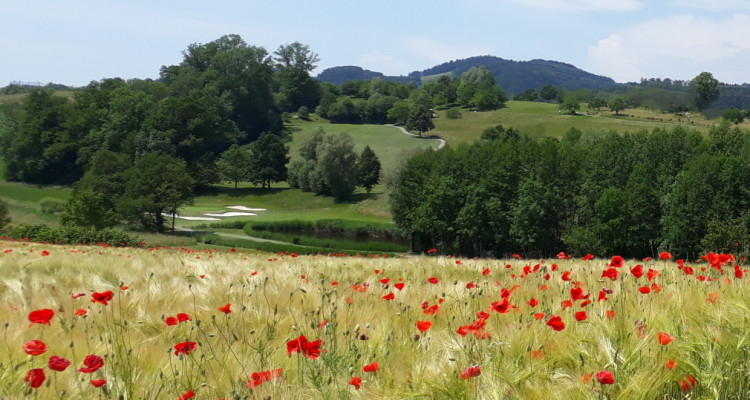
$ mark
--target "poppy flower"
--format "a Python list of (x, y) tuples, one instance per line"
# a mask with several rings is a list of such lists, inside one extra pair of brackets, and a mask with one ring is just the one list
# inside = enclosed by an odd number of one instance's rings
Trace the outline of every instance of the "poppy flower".
[(540, 360), (544, 359), (544, 352), (541, 350), (532, 350), (530, 353), (532, 359), (536, 360)]
[(190, 316), (188, 314), (184, 313), (178, 313), (176, 317), (179, 322), (184, 322), (190, 320)]
[(459, 375), (460, 379), (464, 380), (481, 375), (481, 370), (479, 366), (477, 365), (473, 365), (469, 367), (464, 369)]
[(372, 363), (367, 365), (363, 367), (362, 371), (365, 372), (376, 372), (379, 370), (379, 366), (378, 362), (374, 362)]
[(634, 267), (631, 270), (632, 275), (637, 279), (643, 276), (644, 275), (644, 271), (642, 265), (639, 264)]
[(647, 277), (649, 281), (651, 281), (657, 276), (660, 274), (657, 270), (651, 269), (650, 268), (647, 272)]
[(468, 289), (472, 289), (476, 287), (476, 285), (472, 282), (470, 282), (466, 284), (466, 288)]
[(651, 292), (651, 289), (647, 286), (643, 286), (638, 288), (639, 292), (643, 294), (647, 294)]
[(532, 308), (537, 306), (539, 303), (540, 302), (536, 299), (532, 297), (529, 301), (528, 303)]
[(534, 316), (535, 319), (538, 320), (542, 320), (545, 316), (545, 314), (543, 313), (535, 313)]
[(582, 257), (582, 260), (587, 261), (589, 261), (593, 259), (595, 257), (591, 254), (587, 254), (586, 256)]
[(106, 379), (96, 379), (90, 381), (93, 386), (96, 387), (100, 387), (106, 384)]
[(182, 394), (177, 400), (188, 400), (194, 398), (195, 394), (193, 390), (189, 390), (189, 391)]
[(28, 371), (24, 378), (24, 380), (30, 388), (38, 388), (42, 385), (46, 378), (45, 374), (43, 369), (39, 368), (35, 368)]
[(585, 320), (587, 319), (587, 315), (586, 311), (580, 311), (575, 313), (575, 319), (580, 322)]
[(223, 306), (218, 308), (218, 310), (225, 313), (226, 314), (231, 314), (231, 305), (232, 304), (228, 303)]
[(661, 259), (665, 261), (671, 259), (672, 257), (672, 255), (668, 252), (664, 251), (666, 252), (661, 252), (659, 256), (660, 258)]
[(433, 325), (432, 321), (426, 320), (428, 321), (422, 321), (418, 320), (416, 323), (418, 330), (423, 333), (430, 329)]
[(28, 354), (32, 356), (36, 356), (44, 353), (47, 351), (47, 347), (45, 343), (39, 340), (34, 339), (28, 342), (23, 345), (23, 350)]
[(175, 350), (175, 355), (183, 354), (188, 355), (190, 351), (194, 351), (197, 347), (197, 343), (195, 342), (182, 342), (174, 346)]
[(573, 301), (584, 299), (589, 296), (583, 294), (583, 289), (579, 287), (575, 287), (570, 290), (570, 296)]
[(672, 359), (669, 359), (667, 362), (665, 367), (669, 370), (671, 370), (676, 367), (677, 363)]
[(113, 293), (110, 289), (109, 291), (101, 292), (96, 292), (92, 293), (92, 297), (91, 302), (96, 303), (103, 304), (101, 305), (107, 306), (109, 301), (111, 301), (113, 296)]
[(41, 310), (36, 310), (29, 313), (28, 318), (31, 323), (29, 326), (30, 328), (34, 324), (43, 324), (50, 325), (50, 321), (54, 315), (54, 311), (50, 309), (39, 309)]
[(381, 284), (385, 285), (389, 283), (390, 279), (391, 278), (382, 278), (384, 279), (380, 279)]
[(570, 276), (571, 272), (569, 271), (565, 271), (564, 273), (563, 271), (562, 277), (561, 277), (563, 281), (569, 281), (571, 280)]
[(403, 282), (399, 282), (394, 284), (394, 287), (400, 291), (404, 288), (405, 284)]
[(436, 304), (425, 308), (424, 309), (423, 313), (426, 315), (435, 315), (439, 310), (439, 306), (440, 305)]
[(165, 320), (165, 326), (171, 326), (175, 325), (179, 323), (179, 321), (177, 318), (173, 317), (167, 317)]
[(251, 376), (251, 380), (247, 384), (248, 388), (253, 389), (265, 382), (281, 377), (282, 371), (281, 367), (278, 369), (270, 370), (258, 372), (254, 372)]
[(617, 269), (613, 267), (612, 267), (602, 272), (601, 278), (608, 278), (612, 280), (617, 280), (618, 276), (619, 273)]
[(392, 300), (396, 297), (395, 296), (393, 293), (389, 293), (385, 295), (382, 298), (386, 300)]
[(492, 303), (492, 307), (496, 312), (501, 313), (505, 313), (509, 312), (510, 304), (506, 296), (499, 301), (495, 302)]
[(77, 293), (72, 295), (72, 298), (75, 299), (85, 296), (85, 293)]
[(355, 390), (359, 390), (360, 386), (362, 382), (362, 379), (358, 377), (352, 377), (347, 383), (355, 387)]
[(74, 314), (76, 315), (74, 316), (82, 316), (87, 314), (87, 310), (84, 308), (80, 308), (76, 310)]
[(618, 255), (616, 255), (612, 257), (612, 258), (609, 265), (611, 267), (617, 268), (621, 268), (624, 264), (624, 258)]
[(615, 317), (615, 313), (614, 310), (607, 310), (606, 313), (607, 318), (612, 319)]
[(688, 374), (683, 381), (682, 379), (680, 383), (681, 388), (685, 391), (689, 390), (696, 385), (695, 380), (692, 376)]
[(489, 268), (485, 268), (482, 272), (483, 277), (484, 276), (488, 276), (490, 273), (491, 272)]
[(433, 284), (437, 284), (439, 281), (439, 279), (435, 277), (430, 277), (428, 280), (429, 283)]
[(615, 380), (611, 372), (607, 371), (601, 371), (597, 373), (596, 378), (599, 383), (603, 385), (614, 384)]
[(49, 358), (48, 363), (48, 367), (52, 370), (61, 372), (65, 370), (71, 363), (70, 361), (64, 358), (54, 355)]
[(553, 315), (546, 321), (547, 325), (556, 331), (561, 331), (566, 328), (564, 323), (559, 316), (555, 315)]
[(49, 256), (50, 252), (46, 250), (43, 250), (41, 253), (42, 256)]
[(658, 335), (658, 339), (661, 345), (665, 346), (667, 345), (675, 339), (667, 333), (663, 332), (659, 332)]
[(79, 372), (86, 373), (93, 373), (105, 365), (101, 357), (92, 354), (85, 357), (83, 362), (86, 367), (81, 369), (80, 367)]
[(303, 354), (311, 359), (315, 359), (319, 357), (320, 353), (320, 347), (322, 344), (322, 340), (317, 340), (310, 343), (305, 336), (302, 335), (296, 339), (287, 342), (287, 356), (294, 352)]

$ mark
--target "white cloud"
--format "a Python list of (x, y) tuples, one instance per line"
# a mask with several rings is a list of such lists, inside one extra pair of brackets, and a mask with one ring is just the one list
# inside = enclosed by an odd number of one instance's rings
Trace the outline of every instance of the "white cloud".
[(688, 8), (695, 8), (704, 10), (717, 12), (724, 11), (745, 11), (750, 10), (750, 1), (746, 0), (723, 0), (719, 1), (713, 0), (674, 0), (674, 3), (678, 6)]
[[(731, 65), (744, 65), (743, 60), (750, 59), (750, 42), (744, 39), (750, 36), (750, 17), (745, 14), (736, 14), (728, 18), (716, 19), (683, 15), (648, 21), (629, 29), (612, 34), (588, 49), (590, 66), (592, 72), (610, 76), (617, 81), (636, 81), (643, 77), (668, 77), (676, 79), (690, 79), (702, 70), (716, 71), (731, 70)], [(742, 82), (750, 80), (739, 68), (718, 78), (730, 82)]]
[(526, 6), (547, 9), (552, 9), (584, 11), (598, 11), (602, 10), (609, 11), (631, 11), (643, 9), (643, 4), (637, 0), (511, 0), (512, 2)]
[(450, 60), (466, 58), (481, 55), (492, 54), (492, 49), (471, 43), (458, 45), (441, 41), (426, 37), (420, 36), (413, 36), (405, 39), (403, 43), (409, 52), (413, 53), (416, 57), (428, 62), (437, 63), (442, 63)]
[(401, 61), (395, 59), (392, 55), (384, 53), (377, 49), (373, 49), (359, 57), (357, 65), (365, 69), (371, 70), (376, 72), (380, 72), (386, 75), (402, 75), (407, 73), (407, 66)]

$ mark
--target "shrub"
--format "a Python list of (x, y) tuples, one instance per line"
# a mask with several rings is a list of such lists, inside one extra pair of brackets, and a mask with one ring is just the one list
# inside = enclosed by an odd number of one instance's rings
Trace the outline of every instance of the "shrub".
[(56, 198), (46, 197), (41, 200), (39, 204), (42, 212), (48, 214), (54, 214), (62, 212), (65, 210), (65, 203), (61, 200)]
[(460, 109), (458, 108), (451, 108), (446, 111), (446, 117), (449, 119), (458, 119), (462, 118), (462, 113)]
[(26, 238), (31, 241), (61, 244), (106, 244), (112, 246), (139, 246), (140, 240), (122, 231), (114, 229), (103, 229), (99, 230), (95, 229), (76, 226), (66, 226), (54, 227), (46, 225), (19, 225), (8, 232), (8, 236), (14, 238)]
[(8, 206), (7, 202), (0, 200), (0, 231), (1, 231), (10, 223), (11, 219), (9, 215)]

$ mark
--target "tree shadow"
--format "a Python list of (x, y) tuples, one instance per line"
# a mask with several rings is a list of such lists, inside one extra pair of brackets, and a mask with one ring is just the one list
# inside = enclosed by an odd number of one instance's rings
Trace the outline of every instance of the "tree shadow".
[(230, 197), (239, 197), (254, 196), (276, 194), (289, 189), (285, 188), (271, 188), (245, 187), (241, 188), (219, 187), (211, 187), (201, 191), (200, 195), (211, 196), (215, 196), (224, 195)]
[(352, 194), (345, 198), (338, 199), (334, 199), (334, 204), (356, 204), (369, 199), (376, 199), (377, 194), (373, 193), (368, 194), (366, 193), (358, 193), (356, 194)]

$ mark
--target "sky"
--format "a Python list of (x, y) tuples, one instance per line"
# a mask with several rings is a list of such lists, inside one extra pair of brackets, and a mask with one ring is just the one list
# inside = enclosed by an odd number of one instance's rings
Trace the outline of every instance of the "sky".
[(161, 66), (181, 63), (183, 51), (192, 43), (207, 43), (227, 34), (239, 34), (249, 45), (263, 47), (271, 54), (280, 46), (296, 41), (308, 45), (320, 60), (314, 74), (333, 66), (354, 65), (389, 75), (407, 75), (448, 61), (486, 54), (517, 61), (544, 59), (568, 63), (594, 74), (608, 76), (620, 83), (638, 81), (642, 78), (667, 78), (687, 81), (704, 71), (711, 72), (718, 80), (728, 83), (750, 83), (750, 0), (429, 0), (384, 0), (376, 1), (330, 0), (313, 1), (283, 0), (64, 0), (3, 0), (0, 17), (0, 88), (13, 81), (55, 83), (79, 87), (105, 78), (158, 78)]

